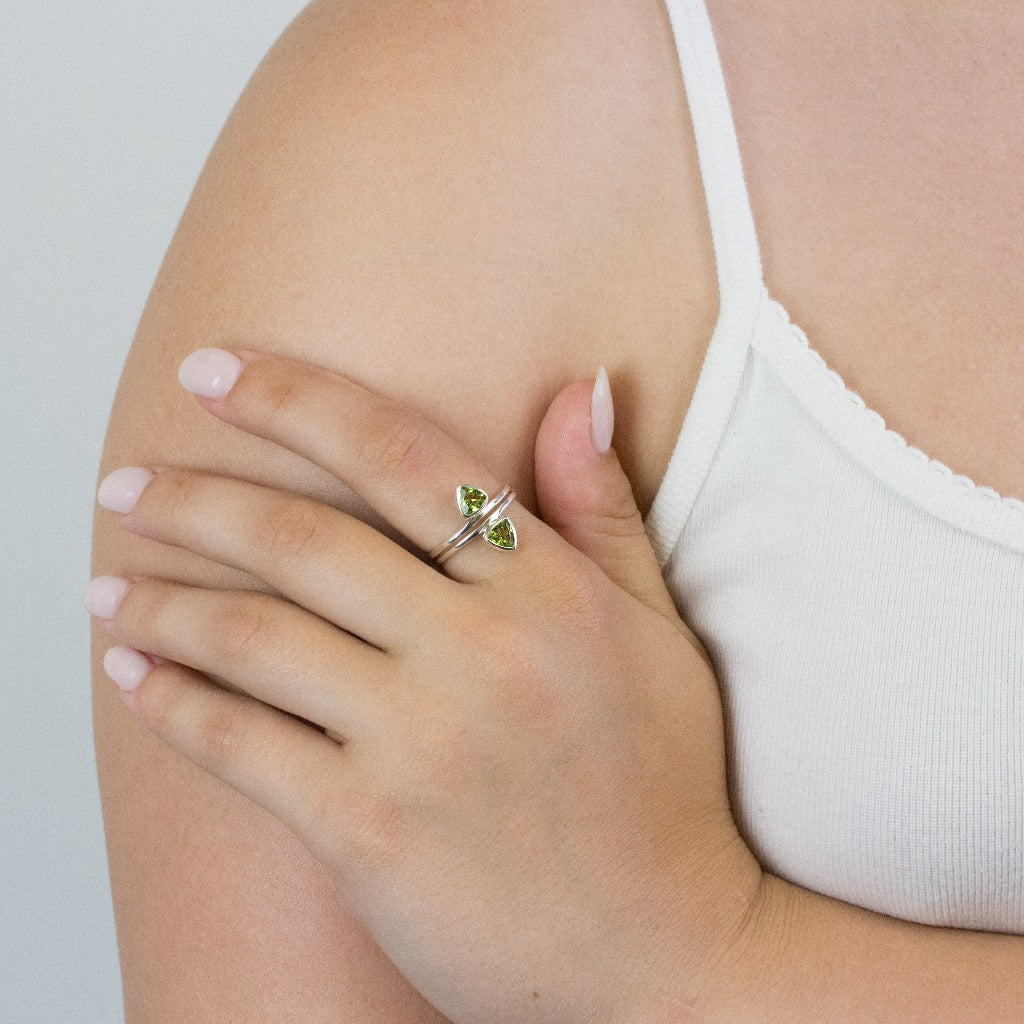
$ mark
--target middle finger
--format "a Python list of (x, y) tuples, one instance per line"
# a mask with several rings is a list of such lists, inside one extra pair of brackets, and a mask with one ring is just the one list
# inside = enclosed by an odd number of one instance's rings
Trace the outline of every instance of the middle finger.
[[(113, 494), (135, 490), (134, 507), (120, 514), (122, 526), (130, 532), (190, 550), (221, 564), (230, 565), (266, 582), (284, 597), (375, 646), (393, 652), (421, 631), (416, 628), (449, 604), (458, 585), (365, 522), (321, 501), (244, 480), (183, 467), (121, 467), (101, 482), (99, 495), (109, 506)], [(149, 472), (153, 474), (139, 495), (137, 488)]]

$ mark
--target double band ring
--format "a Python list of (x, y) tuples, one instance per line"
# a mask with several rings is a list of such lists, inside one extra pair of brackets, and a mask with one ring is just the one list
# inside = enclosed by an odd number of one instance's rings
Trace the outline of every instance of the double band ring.
[(496, 497), (490, 498), (484, 490), (470, 485), (460, 484), (455, 491), (456, 503), (461, 513), (467, 520), (451, 537), (437, 545), (429, 554), (430, 558), (441, 564), (476, 537), (482, 535), (488, 543), (501, 550), (514, 550), (517, 545), (516, 530), (511, 521), (502, 514), (515, 498), (515, 493), (507, 483)]

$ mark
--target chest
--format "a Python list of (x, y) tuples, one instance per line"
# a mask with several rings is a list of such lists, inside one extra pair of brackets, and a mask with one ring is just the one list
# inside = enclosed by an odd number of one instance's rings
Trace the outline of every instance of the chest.
[(1019, 384), (1024, 378), (1024, 205), (1020, 200), (1020, 167), (1024, 165), (1024, 81), (1018, 72), (1024, 19), (1017, 11), (1001, 17), (1002, 25), (976, 12), (871, 14), (849, 10), (749, 12), (734, 4), (710, 3), (733, 109), (769, 290), (783, 303), (830, 366), (910, 443), (1000, 494), (1024, 497), (1024, 457), (1020, 452), (1024, 413)]

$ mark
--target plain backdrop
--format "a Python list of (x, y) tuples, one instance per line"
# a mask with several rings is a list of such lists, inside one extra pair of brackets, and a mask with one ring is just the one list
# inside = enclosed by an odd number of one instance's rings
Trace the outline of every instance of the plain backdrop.
[(97, 1024), (122, 1021), (120, 980), (91, 726), (89, 622), (81, 594), (89, 578), (96, 479), (104, 434), (118, 378), (151, 285), (193, 185), (228, 113), (258, 62), (304, 4), (298, 0), (213, 0), (153, 5), (127, 0), (0, 1), (0, 680), (0, 1020), (5, 1024)]

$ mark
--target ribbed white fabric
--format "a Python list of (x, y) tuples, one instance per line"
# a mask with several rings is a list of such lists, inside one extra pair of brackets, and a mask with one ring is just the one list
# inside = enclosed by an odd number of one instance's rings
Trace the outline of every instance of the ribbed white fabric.
[(766, 288), (731, 112), (704, 0), (666, 0), (694, 127), (716, 258), (721, 307), (694, 396), (645, 525), (678, 608), (709, 650), (724, 696), (731, 803), (742, 833), (765, 868), (802, 886), (867, 908), (921, 923), (1024, 934), (1024, 502), (978, 485), (903, 441), (829, 368)]

